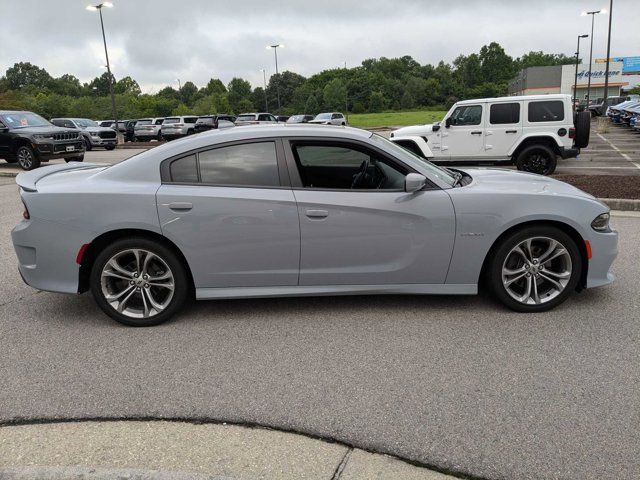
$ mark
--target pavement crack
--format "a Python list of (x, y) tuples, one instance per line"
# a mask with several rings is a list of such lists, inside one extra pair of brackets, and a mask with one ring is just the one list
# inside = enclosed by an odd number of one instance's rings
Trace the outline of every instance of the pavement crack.
[(353, 447), (348, 447), (343, 457), (340, 462), (337, 466), (330, 480), (338, 480), (341, 478), (342, 474), (345, 469), (351, 455), (354, 449)]

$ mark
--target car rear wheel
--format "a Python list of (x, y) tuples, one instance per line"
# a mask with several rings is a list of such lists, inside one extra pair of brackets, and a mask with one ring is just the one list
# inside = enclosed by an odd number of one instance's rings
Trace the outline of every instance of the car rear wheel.
[(520, 312), (539, 312), (549, 310), (564, 302), (576, 287), (581, 276), (582, 265), (580, 253), (574, 241), (562, 230), (549, 226), (533, 226), (513, 233), (500, 244), (491, 259), (489, 280), (491, 288), (498, 299), (510, 309)]
[(516, 162), (517, 169), (519, 170), (542, 175), (550, 175), (554, 173), (557, 165), (557, 156), (555, 152), (545, 145), (533, 145), (523, 149), (518, 156)]
[(85, 145), (85, 149), (86, 151), (90, 151), (92, 150), (92, 146), (91, 141), (87, 138), (85, 138), (84, 141)]
[(31, 147), (25, 145), (20, 147), (19, 147), (16, 153), (17, 162), (23, 170), (30, 170), (40, 167), (41, 162)]
[(182, 263), (172, 251), (160, 243), (144, 238), (132, 238), (117, 241), (105, 248), (96, 258), (91, 272), (90, 287), (95, 300), (104, 312), (117, 321), (128, 326), (152, 326), (165, 322), (180, 310), (187, 297), (189, 289), (188, 277)]

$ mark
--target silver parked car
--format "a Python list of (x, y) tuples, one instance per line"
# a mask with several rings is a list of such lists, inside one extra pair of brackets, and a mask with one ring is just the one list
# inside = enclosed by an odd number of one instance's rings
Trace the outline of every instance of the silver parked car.
[(80, 130), (85, 144), (86, 151), (90, 151), (95, 147), (101, 147), (107, 150), (112, 150), (116, 148), (117, 142), (116, 132), (112, 128), (99, 126), (97, 122), (89, 119), (79, 118), (53, 118), (50, 122), (54, 125), (66, 128), (74, 128)]
[(235, 119), (235, 124), (239, 126), (247, 125), (262, 124), (273, 124), (278, 123), (277, 118), (273, 115), (269, 113), (242, 113)]
[(308, 122), (312, 124), (333, 125), (340, 125), (344, 126), (347, 124), (346, 119), (342, 113), (336, 112), (331, 112), (329, 113), (321, 113), (317, 115), (314, 119)]
[(160, 128), (161, 137), (168, 141), (196, 133), (195, 130), (195, 124), (198, 118), (197, 116), (178, 116), (174, 117), (168, 117), (164, 119)]
[(162, 140), (161, 127), (165, 118), (146, 118), (138, 120), (134, 127), (134, 141), (140, 141), (144, 142), (152, 140)]
[(442, 169), (375, 134), (351, 128), (276, 125), (214, 130), (146, 151), (111, 167), (67, 163), (20, 174), (17, 180), (25, 207), (24, 218), (13, 230), (12, 237), (23, 279), (36, 289), (75, 294), (90, 290), (99, 306), (114, 319), (127, 325), (144, 326), (161, 323), (178, 312), (189, 295), (204, 299), (353, 294), (475, 294), (484, 281), (505, 305), (520, 312), (539, 312), (560, 305), (573, 291), (609, 284), (614, 278), (609, 270), (617, 252), (617, 233), (609, 225), (609, 209), (595, 198), (563, 182), (533, 174), (494, 169)]

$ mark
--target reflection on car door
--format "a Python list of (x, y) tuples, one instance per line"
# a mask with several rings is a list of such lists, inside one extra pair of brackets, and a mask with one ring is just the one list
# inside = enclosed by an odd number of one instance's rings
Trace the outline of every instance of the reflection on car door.
[(215, 148), (170, 161), (163, 169), (163, 183), (157, 194), (158, 211), (162, 233), (177, 245), (184, 254), (191, 268), (196, 285), (207, 288), (220, 287), (292, 286), (298, 283), (300, 242), (299, 223), (295, 199), (289, 186), (282, 187), (280, 170), (276, 152), (282, 148), (280, 140), (244, 143)]
[[(317, 285), (436, 284), (445, 282), (453, 245), (455, 224), (453, 207), (449, 196), (440, 189), (426, 190), (414, 193), (404, 193), (403, 183), (391, 182), (388, 189), (351, 189), (348, 184), (362, 166), (362, 155), (340, 154), (335, 150), (335, 145), (311, 140), (304, 144), (318, 147), (311, 156), (300, 152), (300, 142), (291, 142), (291, 149), (287, 149), (288, 161), (298, 207), (301, 235), (300, 286)], [(385, 160), (378, 151), (371, 151), (361, 145), (340, 143), (342, 151), (352, 149), (358, 153), (370, 156), (372, 162)], [(335, 189), (328, 181), (336, 178)], [(407, 170), (399, 173), (403, 182)], [(393, 162), (384, 164), (386, 170)]]
[(453, 111), (450, 117), (452, 124), (448, 127), (443, 123), (442, 136), (442, 147), (444, 157), (457, 160), (467, 157), (471, 159), (479, 156), (484, 155), (484, 109), (485, 105), (481, 104), (475, 104), (471, 105), (460, 105)]

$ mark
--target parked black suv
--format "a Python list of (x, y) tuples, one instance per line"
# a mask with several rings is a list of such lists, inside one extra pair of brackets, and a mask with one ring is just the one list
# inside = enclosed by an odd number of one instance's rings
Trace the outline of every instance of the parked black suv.
[(218, 128), (218, 122), (221, 120), (230, 121), (228, 122), (235, 123), (236, 117), (231, 115), (222, 114), (218, 115), (213, 115), (199, 116), (194, 126), (195, 133), (200, 133), (204, 131)]
[(41, 162), (59, 158), (63, 158), (67, 161), (83, 161), (85, 149), (82, 135), (79, 130), (59, 127), (55, 126), (37, 114), (26, 111), (0, 111), (0, 157), (11, 163), (17, 162), (23, 170), (31, 170), (40, 166)]

